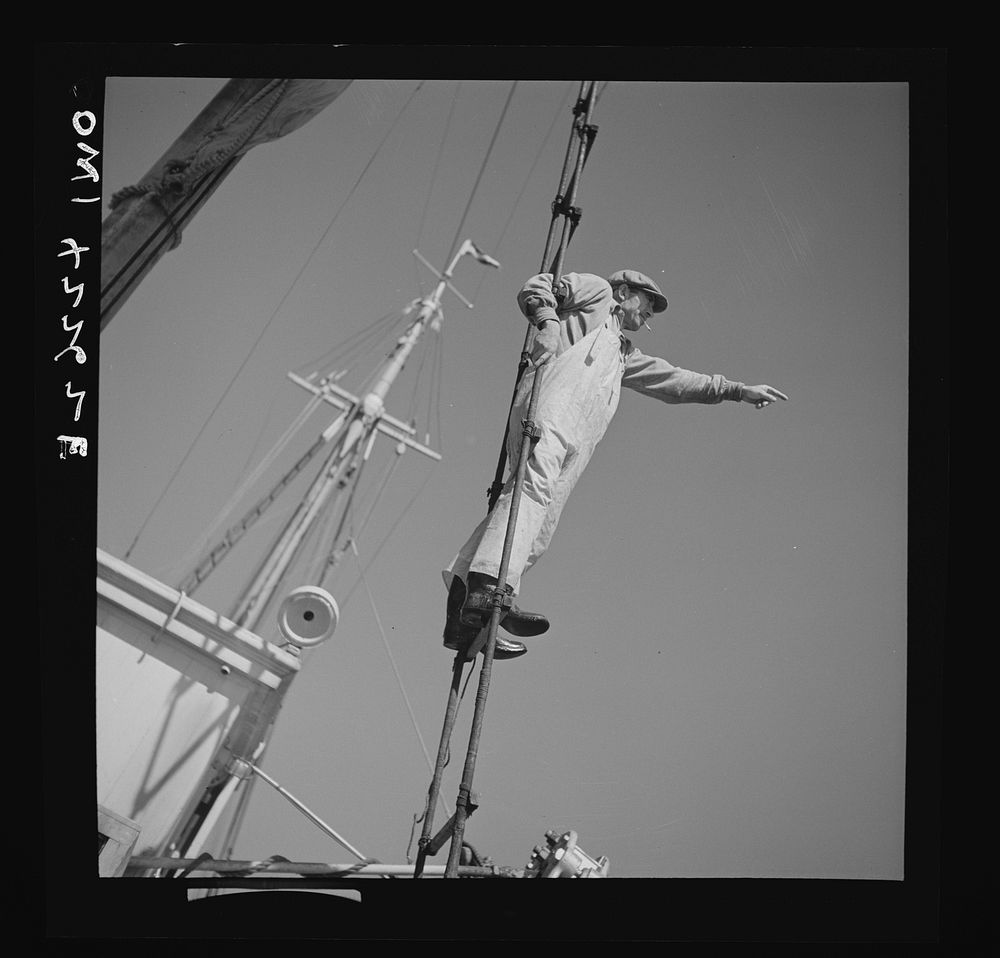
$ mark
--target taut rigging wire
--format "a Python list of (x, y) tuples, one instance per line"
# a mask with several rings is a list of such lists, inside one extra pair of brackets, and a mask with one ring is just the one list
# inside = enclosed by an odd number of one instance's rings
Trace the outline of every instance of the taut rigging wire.
[[(571, 222), (578, 222), (580, 211), (573, 206), (579, 178), (596, 130), (590, 123), (597, 81), (583, 81), (574, 114), (573, 128), (567, 150), (542, 261), (542, 270), (546, 269), (559, 218), (564, 217), (562, 235), (550, 271), (554, 277), (560, 276), (565, 249), (572, 234), (568, 229)], [(445, 877), (456, 877), (467, 817), (470, 794), (494, 655), (494, 645), (501, 615), (502, 603), (494, 600), (489, 624), (476, 704), (455, 815), (451, 824), (451, 845)], [(452, 679), (436, 764), (426, 802), (419, 852), (413, 878), (421, 877), (431, 840), (433, 816), (458, 705), (458, 690), (465, 658), (460, 651), (453, 660)], [(507, 570), (523, 479), (532, 438), (538, 438), (534, 421), (541, 375), (540, 370), (535, 376), (526, 418), (522, 421), (523, 432), (509, 517), (497, 579), (503, 584)], [(500, 492), (507, 438), (505, 433), (503, 451), (489, 495), (491, 510)], [(518, 370), (518, 381), (530, 361), (529, 348), (531, 328), (526, 333)], [(572, 179), (568, 176), (571, 167), (575, 167)]]
[[(372, 606), (376, 616), (376, 620), (392, 664), (402, 693), (417, 731), (418, 736), (420, 739), (428, 765), (431, 765), (430, 758), (424, 743), (411, 708), (400, 676), (398, 670), (392, 657), (391, 649), (386, 641), (384, 630), (383, 630), (371, 594), (365, 575), (366, 570), (377, 557), (383, 546), (392, 536), (397, 526), (402, 519), (409, 511), (426, 487), (433, 473), (429, 472), (424, 481), (404, 509), (402, 514), (395, 521), (387, 534), (378, 546), (369, 562), (363, 566), (359, 563), (360, 568), (359, 579), (355, 583), (355, 588), (360, 581), (369, 593), (369, 598), (372, 599)], [(132, 544), (128, 551), (130, 553), (139, 539), (146, 524), (164, 496), (171, 483), (184, 464), (198, 440), (205, 430), (209, 422), (230, 390), (235, 380), (243, 370), (267, 329), (277, 314), (288, 295), (291, 290), (291, 287), (282, 299), (271, 318), (265, 326), (251, 348), (250, 352), (231, 381), (229, 385), (216, 405), (213, 409), (198, 435), (172, 476), (160, 498), (154, 506)], [(485, 159), (477, 177), (476, 182), (471, 193), (462, 217), (462, 221), (459, 227), (459, 234), (464, 226), (464, 222), (471, 206), (490, 155), (502, 125), (515, 90), (517, 85), (516, 81), (511, 89), (494, 133)], [(363, 521), (362, 528), (368, 521), (384, 490), (385, 486), (392, 472), (391, 468), (387, 474), (381, 488), (379, 489), (368, 513)], [(241, 798), (241, 805), (237, 812), (237, 819), (242, 820), (242, 813), (246, 806), (250, 790), (249, 785)], [(234, 839), (235, 831), (231, 827), (229, 836), (227, 836), (227, 845), (231, 846), (231, 840)], [(304, 270), (305, 265), (293, 281), (293, 287)], [(411, 96), (406, 106), (408, 106), (415, 93), (420, 89), (421, 83)], [(353, 586), (344, 601), (346, 603), (353, 592)], [(393, 461), (393, 469), (398, 461), (399, 457), (398, 454)], [(351, 543), (357, 556), (356, 546), (354, 546), (354, 538), (352, 537)], [(366, 167), (362, 174), (367, 170), (374, 158), (374, 155)], [(457, 242), (457, 235), (455, 240), (452, 245), (452, 252)], [(234, 821), (234, 826), (238, 828), (238, 821)], [(319, 243), (315, 249), (314, 247), (313, 253), (318, 249)], [(339, 214), (340, 210), (338, 210), (334, 218)], [(351, 496), (353, 497), (354, 491), (352, 488)], [(312, 259), (312, 254), (306, 264)], [(440, 345), (440, 337), (438, 337), (438, 342)], [(321, 244), (326, 234), (320, 241)], [(342, 204), (340, 209), (344, 209)], [(326, 232), (329, 232), (329, 226)], [(351, 192), (353, 195), (353, 187)], [(380, 149), (382, 144), (379, 144)], [(406, 108), (404, 106), (404, 113)], [(332, 227), (332, 221), (330, 225)]]
[(176, 565), (185, 566), (200, 554), (206, 544), (215, 534), (237, 504), (277, 458), (312, 413), (321, 402), (321, 396), (313, 395), (307, 400), (305, 405), (293, 421), (251, 472), (244, 476), (226, 502), (216, 514), (203, 533)]
[[(443, 134), (439, 143), (438, 150), (418, 226), (415, 247), (419, 248), (423, 233), (426, 215), (437, 178), (440, 163), (448, 137), (459, 93), (463, 84), (458, 80), (453, 94)], [(416, 263), (413, 264), (417, 270), (418, 288), (423, 291), (422, 277)]]
[[(518, 80), (512, 83), (498, 121), (491, 138), (468, 199), (449, 251), (447, 259), (451, 258), (458, 244), (458, 240), (465, 226), (465, 221), (471, 208), (487, 165), (491, 156), (512, 99), (517, 88)], [(364, 568), (368, 568), (378, 555), (384, 545), (391, 537), (396, 527), (412, 506), (429, 481), (432, 473), (428, 473), (422, 484), (379, 545), (368, 564)], [(357, 580), (343, 600), (345, 605), (357, 586)], [(382, 495), (380, 490), (376, 500)]]
[[(336, 379), (343, 375), (374, 349), (376, 345), (403, 324), (409, 316), (409, 310), (391, 312), (353, 334), (329, 350), (318, 360), (312, 360), (296, 369), (300, 373), (309, 367), (315, 371), (334, 368), (334, 361), (345, 364), (350, 356), (350, 363), (338, 371)], [(280, 450), (277, 446), (266, 456), (266, 463), (261, 463), (230, 498), (226, 505), (210, 526), (209, 531), (199, 539), (196, 549), (200, 550), (236, 503), (262, 474), (267, 466), (274, 460)], [(358, 389), (359, 395), (377, 375), (377, 371), (372, 371)], [(413, 389), (415, 396), (420, 384), (420, 369)], [(438, 428), (440, 436), (440, 392), (438, 398)], [(314, 407), (319, 397), (313, 397), (308, 412)], [(288, 440), (287, 432), (280, 444), (282, 449)], [(425, 345), (421, 365), (422, 369), (427, 350)], [(410, 410), (411, 416), (416, 406), (413, 401)], [(395, 320), (387, 328), (386, 324), (389, 319)], [(193, 549), (185, 555), (185, 562)]]
[(337, 365), (347, 362), (349, 356), (352, 364), (357, 361), (358, 355), (371, 348), (372, 342), (383, 338), (403, 320), (399, 310), (394, 310), (373, 321), (332, 346), (323, 354), (295, 367), (294, 371), (301, 375), (307, 371), (322, 370), (332, 370)]
[[(567, 102), (573, 91), (572, 83), (567, 89), (545, 136), (525, 177), (520, 190), (513, 204), (498, 238), (492, 247), (498, 258), (501, 246), (529, 182), (559, 120), (562, 116)], [(490, 274), (483, 272), (480, 277), (472, 298), (477, 300), (482, 284)]]
[(249, 351), (212, 409), (150, 510), (124, 555), (124, 559), (128, 560), (150, 520), (166, 496), (173, 483), (203, 435), (212, 419), (230, 392), (234, 384), (245, 368), (293, 289), (312, 260), (355, 191), (387, 140), (423, 85), (422, 80), (412, 92), (403, 107), (378, 145), (318, 241), (253, 343)]
[(423, 339), (420, 359), (414, 379), (414, 386), (408, 410), (408, 419), (412, 425), (415, 421), (413, 413), (417, 403), (417, 397), (423, 371), (428, 355), (431, 351), (427, 344), (427, 339)]
[(519, 81), (514, 81), (512, 85), (478, 173), (447, 255), (445, 262), (450, 262), (465, 227), (465, 221), (467, 217), (498, 136), (511, 101)]
[[(397, 665), (380, 618), (372, 592), (365, 576), (365, 568), (360, 567), (360, 560), (356, 549), (352, 549), (359, 564), (359, 579), (363, 584), (367, 593), (384, 648), (394, 673), (413, 726), (429, 769), (433, 771), (433, 764), (409, 698), (407, 694)], [(443, 797), (440, 799), (446, 815), (450, 815), (451, 811)]]
[[(383, 547), (391, 538), (397, 526), (425, 489), (433, 473), (429, 472), (421, 485), (375, 550), (368, 562), (362, 566), (356, 543), (357, 537), (367, 524), (376, 507), (400, 457), (396, 455), (393, 459), (358, 531), (352, 526), (349, 544), (359, 564), (359, 577), (342, 601), (345, 607), (359, 583), (365, 586), (385, 649), (388, 656), (429, 767), (433, 770), (433, 765), (385, 634), (374, 599), (365, 576), (367, 570), (375, 560)], [(454, 251), (502, 125), (517, 85), (516, 80), (509, 93), (475, 183), (471, 192), (449, 254), (449, 259)], [(437, 337), (437, 348), (431, 369), (438, 369), (437, 361), (441, 356), (441, 337)], [(411, 411), (414, 403), (426, 352), (426, 348), (418, 372)], [(318, 583), (322, 587), (332, 566), (329, 562)], [(356, 483), (351, 491), (348, 507), (349, 511), (357, 487)], [(437, 798), (448, 812), (448, 806), (439, 792)], [(440, 419), (440, 395), (438, 391), (438, 415)], [(432, 375), (431, 392), (434, 385)], [(465, 686), (471, 677), (471, 670)]]
[(303, 550), (307, 542), (312, 541), (312, 547), (307, 557), (304, 553), (285, 573), (289, 576), (294, 568), (300, 568), (306, 570), (300, 580), (304, 584), (314, 584), (321, 578), (334, 544), (339, 536), (344, 521), (352, 508), (353, 499), (358, 489), (367, 461), (362, 455), (357, 461), (357, 465), (350, 479), (350, 488), (344, 508), (340, 512), (340, 522), (336, 522), (337, 510), (330, 510), (321, 526), (314, 529), (303, 541)]
[[(391, 538), (399, 524), (416, 502), (430, 481), (434, 473), (431, 468), (421, 485), (408, 502), (393, 524), (373, 552), (370, 559), (363, 567), (365, 571), (374, 563), (383, 548)], [(359, 582), (355, 581), (342, 600), (341, 606), (345, 607), (356, 589)], [(326, 575), (319, 585), (325, 587), (327, 579)]]

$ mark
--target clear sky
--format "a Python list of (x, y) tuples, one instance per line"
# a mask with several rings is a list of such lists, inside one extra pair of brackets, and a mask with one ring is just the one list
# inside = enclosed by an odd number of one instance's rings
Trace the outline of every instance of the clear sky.
[[(522, 659), (495, 665), (475, 781), (483, 799), (465, 837), (500, 864), (522, 866), (547, 829), (574, 829), (589, 855), (608, 855), (614, 876), (902, 878), (905, 780), (908, 310), (908, 91), (905, 83), (609, 83), (594, 112), (599, 132), (580, 187), (583, 221), (566, 257), (566, 269), (603, 275), (627, 266), (657, 279), (671, 306), (634, 339), (643, 351), (688, 368), (779, 388), (791, 399), (760, 412), (745, 404), (667, 406), (625, 391), (617, 416), (568, 505), (550, 551), (525, 578), (519, 605), (548, 614), (553, 626)], [(317, 118), (284, 139), (255, 148), (242, 161), (101, 335), (98, 546), (121, 558), (145, 523), (129, 562), (174, 586), (200, 557), (197, 547), (246, 473), (302, 408), (307, 395), (285, 378), (432, 287), (412, 248), (442, 267), (513, 81), (429, 80), (401, 80), (358, 80)], [(262, 766), (368, 856), (403, 862), (414, 814), (421, 812), (430, 773), (379, 632), (380, 621), (432, 757), (445, 708), (452, 655), (441, 647), (445, 593), (439, 573), (484, 513), (524, 330), (514, 299), (523, 281), (538, 271), (578, 83), (520, 80), (462, 231), (503, 264), (497, 272), (465, 259), (454, 278), (475, 309), (446, 294), (443, 331), (417, 352), (386, 405), (392, 415), (416, 418), (445, 459), (436, 465), (410, 451), (400, 460), (357, 542), (374, 608), (350, 553), (326, 584), (342, 604), (335, 638), (308, 655), (292, 687)], [(108, 78), (102, 179), (105, 196), (138, 181), (227, 80), (219, 79)], [(264, 784), (257, 786), (235, 857), (341, 861), (346, 854)], [(195, 596), (225, 613), (295, 499), (294, 491)], [(475, 693), (475, 677), (464, 700), (443, 794), (453, 808)], [(394, 452), (381, 439), (364, 487), (370, 504)], [(341, 382), (354, 389), (388, 347), (384, 340)], [(288, 455), (306, 447), (331, 419), (316, 414)], [(281, 471), (277, 467), (252, 491), (260, 495)]]

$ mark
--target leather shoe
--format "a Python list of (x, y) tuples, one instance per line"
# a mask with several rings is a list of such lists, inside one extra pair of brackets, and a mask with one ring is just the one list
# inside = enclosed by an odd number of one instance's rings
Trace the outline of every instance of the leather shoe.
[[(470, 625), (480, 618), (485, 625), (492, 613), (492, 587), (496, 586), (498, 580), (485, 574), (473, 572), (469, 574), (468, 594), (461, 611), (463, 622)], [(547, 631), (550, 624), (546, 617), (539, 613), (526, 612), (513, 605), (500, 620), (500, 626), (513, 635), (524, 637), (537, 636)]]
[[(443, 636), (445, 647), (455, 651), (469, 650), (483, 629), (483, 624), (480, 620), (475, 623), (463, 621), (462, 610), (466, 595), (466, 585), (457, 575), (452, 581), (447, 603), (446, 623)], [(497, 634), (494, 651), (494, 660), (505, 660), (522, 656), (528, 651), (523, 643), (508, 640)]]
[(481, 628), (481, 624), (465, 623), (462, 619), (462, 609), (466, 595), (465, 583), (456, 575), (452, 580), (447, 602), (446, 622), (443, 635), (444, 647), (457, 651), (467, 648), (477, 636)]
[(509, 640), (497, 633), (494, 649), (494, 660), (507, 660), (520, 657), (527, 653), (527, 648), (523, 643)]

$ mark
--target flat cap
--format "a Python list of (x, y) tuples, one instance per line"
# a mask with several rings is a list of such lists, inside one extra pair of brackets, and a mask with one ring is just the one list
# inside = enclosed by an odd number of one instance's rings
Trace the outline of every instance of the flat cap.
[(645, 275), (637, 271), (625, 269), (613, 273), (608, 279), (609, 284), (614, 288), (621, 284), (625, 284), (632, 288), (640, 289), (650, 294), (653, 300), (654, 312), (659, 313), (667, 309), (668, 303), (662, 292), (655, 282)]

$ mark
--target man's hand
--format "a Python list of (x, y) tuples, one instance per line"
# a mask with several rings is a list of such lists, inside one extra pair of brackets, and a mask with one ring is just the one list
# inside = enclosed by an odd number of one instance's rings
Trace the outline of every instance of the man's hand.
[(756, 408), (760, 409), (764, 408), (779, 399), (787, 401), (789, 397), (771, 386), (762, 384), (754, 386), (744, 386), (743, 389), (742, 401), (754, 404)]
[(558, 354), (560, 343), (560, 334), (559, 323), (552, 320), (543, 322), (537, 329), (532, 348), (532, 361), (535, 366), (540, 366), (546, 364)]

